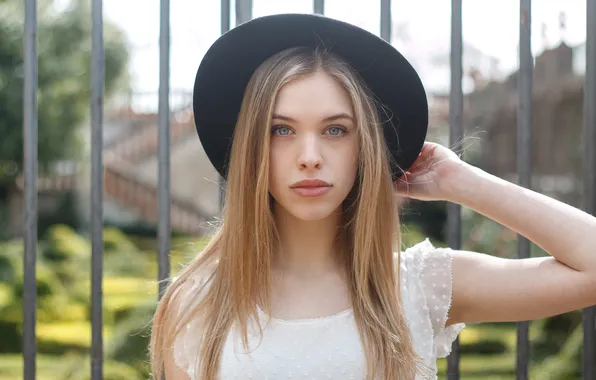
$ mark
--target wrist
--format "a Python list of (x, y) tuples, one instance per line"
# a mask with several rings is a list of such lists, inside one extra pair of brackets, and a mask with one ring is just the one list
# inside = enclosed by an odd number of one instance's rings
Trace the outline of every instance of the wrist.
[(454, 203), (466, 206), (467, 200), (470, 200), (474, 192), (481, 191), (482, 185), (482, 178), (487, 175), (484, 171), (468, 163), (461, 161), (454, 168), (446, 179), (445, 181), (441, 181), (442, 192), (444, 200)]

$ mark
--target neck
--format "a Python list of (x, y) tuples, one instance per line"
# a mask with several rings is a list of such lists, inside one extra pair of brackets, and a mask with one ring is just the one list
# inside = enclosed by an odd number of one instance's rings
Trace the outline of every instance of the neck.
[(338, 245), (336, 239), (341, 217), (341, 208), (325, 219), (313, 221), (306, 221), (298, 219), (279, 206), (275, 208), (274, 215), (280, 240), (280, 244), (274, 257), (273, 266), (275, 270), (310, 276), (314, 276), (338, 270)]

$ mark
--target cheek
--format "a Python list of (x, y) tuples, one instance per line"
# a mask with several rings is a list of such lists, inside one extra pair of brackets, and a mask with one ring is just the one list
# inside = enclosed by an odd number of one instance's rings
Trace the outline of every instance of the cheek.
[(335, 150), (333, 156), (333, 161), (330, 165), (331, 170), (334, 172), (333, 178), (338, 186), (339, 194), (346, 196), (355, 184), (358, 171), (359, 159), (358, 151), (352, 146), (346, 146), (339, 150)]
[(351, 188), (354, 184), (356, 180), (358, 169), (358, 158), (355, 154), (354, 156), (350, 157), (350, 160), (346, 160), (345, 163), (346, 167), (345, 168), (347, 185)]
[(283, 168), (288, 166), (284, 161), (284, 157), (283, 152), (276, 144), (272, 144), (270, 149), (269, 158), (269, 177), (270, 191), (275, 192), (278, 187), (278, 184), (281, 182), (284, 172)]
[(357, 171), (359, 159), (359, 154), (358, 145), (356, 142), (352, 142), (346, 149), (341, 156), (343, 158), (341, 163), (343, 167), (343, 170), (347, 177), (351, 179), (355, 178)]

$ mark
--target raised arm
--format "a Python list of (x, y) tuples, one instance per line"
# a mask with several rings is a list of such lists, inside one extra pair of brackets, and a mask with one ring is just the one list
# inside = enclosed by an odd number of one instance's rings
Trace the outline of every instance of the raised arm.
[(450, 317), (451, 322), (514, 321), (538, 319), (578, 309), (596, 304), (596, 218), (580, 210), (551, 198), (500, 179), (468, 165), (463, 165), (453, 178), (449, 199), (477, 211), (527, 238), (546, 251), (551, 257), (520, 259), (502, 259), (487, 255), (467, 252), (455, 252), (453, 260), (453, 302)]
[(453, 251), (453, 297), (448, 324), (463, 322), (514, 321), (537, 319), (578, 309), (596, 304), (596, 218), (580, 210), (551, 198), (508, 182), (463, 162), (449, 150), (436, 144), (427, 143), (419, 160), (404, 182), (398, 184), (397, 193), (419, 199), (442, 199), (468, 207), (524, 236), (547, 252), (551, 257), (522, 259), (503, 259), (479, 253), (460, 251)]

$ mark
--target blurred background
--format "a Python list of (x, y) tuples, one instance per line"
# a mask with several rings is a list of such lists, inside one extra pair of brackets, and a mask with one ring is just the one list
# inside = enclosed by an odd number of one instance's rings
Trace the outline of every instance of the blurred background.
[[(38, 379), (89, 379), (90, 308), (90, 76), (91, 30), (90, 0), (40, 0), (38, 5), (39, 37), (39, 224), (37, 345)], [(159, 0), (104, 0), (106, 89), (104, 125), (104, 330), (106, 359), (104, 373), (106, 380), (142, 379), (148, 376), (147, 350), (150, 319), (157, 300), (157, 113), (159, 74)], [(533, 188), (578, 207), (583, 207), (582, 152), (581, 136), (585, 64), (586, 0), (543, 0), (532, 2), (532, 49), (535, 57), (533, 111)], [(452, 148), (463, 152), (466, 160), (508, 180), (517, 181), (516, 166), (517, 82), (519, 26), (519, 0), (464, 0), (463, 5), (463, 36), (464, 142)], [(171, 0), (171, 165), (172, 275), (204, 245), (219, 210), (219, 181), (197, 138), (190, 108), (193, 79), (203, 54), (220, 34), (220, 0)], [(23, 199), (23, 0), (0, 0), (0, 380), (22, 379)], [(405, 1), (392, 1), (392, 42), (419, 71), (428, 93), (431, 110), (429, 140), (448, 144), (450, 73), (450, 1), (427, 0)], [(576, 312), (531, 323), (531, 379), (579, 379), (581, 360), (581, 314)], [(461, 379), (514, 379), (516, 330), (514, 323), (469, 325), (460, 335)], [(463, 209), (463, 247), (503, 257), (516, 257), (518, 236), (483, 217)], [(402, 207), (404, 245), (412, 245), (429, 236), (436, 245), (446, 246), (446, 204), (409, 202)], [(325, 15), (353, 23), (379, 35), (379, 0), (325, 0)], [(313, 13), (313, 0), (253, 0), (252, 17), (288, 12)], [(444, 376), (446, 364), (442, 359), (439, 369)], [(533, 256), (545, 254), (532, 246)], [(236, 18), (232, 4), (231, 26)]]

